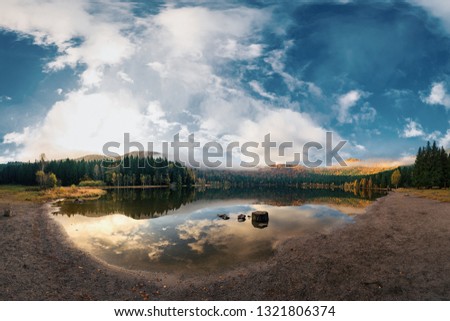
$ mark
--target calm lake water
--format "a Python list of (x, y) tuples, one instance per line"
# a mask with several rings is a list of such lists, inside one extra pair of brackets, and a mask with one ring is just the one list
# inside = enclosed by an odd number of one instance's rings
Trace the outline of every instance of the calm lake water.
[[(63, 225), (68, 234), (79, 247), (110, 264), (133, 270), (181, 272), (213, 271), (222, 269), (245, 262), (263, 260), (271, 256), (277, 243), (289, 237), (306, 235), (312, 233), (331, 233), (334, 228), (353, 222), (352, 215), (363, 212), (365, 206), (369, 205), (376, 195), (356, 195), (338, 190), (265, 189), (240, 189), (220, 190), (216, 189), (171, 191), (167, 189), (129, 190), (114, 190), (98, 200), (85, 202), (81, 204), (69, 201), (58, 204), (59, 210), (54, 215), (55, 219)], [(253, 211), (267, 211), (269, 215), (269, 222), (256, 222), (251, 220)], [(240, 214), (245, 214), (245, 220), (237, 220)], [(224, 215), (230, 219), (223, 219), (217, 215)]]

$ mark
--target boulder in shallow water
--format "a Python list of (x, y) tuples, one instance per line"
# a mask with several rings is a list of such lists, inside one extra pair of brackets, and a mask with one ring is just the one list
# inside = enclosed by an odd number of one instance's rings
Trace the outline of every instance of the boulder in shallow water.
[(252, 212), (252, 225), (256, 228), (262, 229), (268, 227), (269, 217), (269, 215), (267, 211), (254, 211), (256, 212)]
[(237, 216), (239, 222), (244, 222), (246, 220), (246, 216), (243, 214), (239, 214), (238, 217)]
[(226, 214), (218, 214), (217, 216), (222, 219), (224, 220), (228, 220), (231, 218)]
[(267, 211), (254, 211), (256, 212), (252, 212), (252, 221), (259, 222), (268, 222), (269, 220), (269, 215)]

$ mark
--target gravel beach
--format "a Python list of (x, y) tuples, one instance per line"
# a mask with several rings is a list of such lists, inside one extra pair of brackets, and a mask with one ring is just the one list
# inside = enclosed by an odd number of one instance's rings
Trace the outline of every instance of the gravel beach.
[[(79, 250), (70, 240), (61, 226), (50, 217), (50, 204), (39, 204), (24, 202), (10, 204), (13, 212), (11, 217), (0, 216), (0, 300), (450, 300), (450, 204), (393, 192), (387, 196), (379, 199), (367, 208), (366, 213), (355, 216), (355, 222), (326, 235), (322, 234), (288, 239), (277, 247), (271, 259), (260, 263), (239, 266), (234, 269), (211, 274), (199, 272), (198, 276), (130, 271), (111, 266)], [(0, 209), (7, 207), (4, 199), (0, 204)]]

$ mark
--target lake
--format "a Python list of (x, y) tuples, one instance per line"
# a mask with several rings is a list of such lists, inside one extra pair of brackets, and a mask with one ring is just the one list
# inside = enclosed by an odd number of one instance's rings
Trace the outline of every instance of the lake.
[[(310, 235), (316, 233), (330, 233), (337, 228), (353, 222), (353, 216), (364, 212), (364, 208), (380, 195), (355, 194), (337, 190), (308, 190), (293, 188), (265, 188), (263, 189), (218, 189), (192, 190), (146, 189), (112, 190), (100, 199), (81, 203), (66, 201), (57, 204), (58, 210), (54, 212), (54, 218), (60, 223), (77, 246), (93, 255), (110, 264), (128, 269), (149, 271), (195, 273), (199, 271), (216, 271), (252, 261), (265, 260), (271, 256), (278, 243), (290, 237)], [(267, 211), (269, 217), (268, 221), (258, 222), (253, 219), (251, 214), (256, 211)]]

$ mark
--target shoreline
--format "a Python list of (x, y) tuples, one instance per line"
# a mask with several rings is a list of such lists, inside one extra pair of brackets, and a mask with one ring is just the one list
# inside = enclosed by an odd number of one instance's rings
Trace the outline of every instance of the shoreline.
[[(50, 216), (49, 204), (43, 205), (25, 202), (11, 203), (14, 213), (10, 218), (0, 217), (0, 265), (2, 272), (0, 276), (0, 300), (450, 300), (450, 249), (447, 244), (450, 237), (450, 208), (449, 204), (393, 192), (370, 204), (365, 214), (355, 216), (355, 223), (336, 230), (330, 234), (319, 234), (308, 237), (291, 238), (279, 244), (271, 258), (265, 262), (245, 264), (222, 273), (217, 272), (191, 275), (131, 271), (112, 266), (78, 249), (68, 237), (62, 227)], [(7, 204), (3, 201), (0, 208)]]

